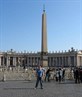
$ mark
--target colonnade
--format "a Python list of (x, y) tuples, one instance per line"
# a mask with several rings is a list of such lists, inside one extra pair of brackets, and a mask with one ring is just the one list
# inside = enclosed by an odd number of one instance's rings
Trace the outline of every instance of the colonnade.
[(48, 62), (49, 66), (60, 66), (58, 67), (62, 66), (63, 67), (64, 66), (69, 67), (71, 64), (71, 66), (75, 66), (76, 62), (76, 61), (75, 57), (71, 58), (70, 56), (64, 56), (60, 57), (49, 57), (48, 59), (49, 61)]
[(6, 67), (11, 66), (16, 66), (21, 65), (22, 66), (23, 65), (32, 66), (40, 64), (40, 57), (22, 57), (18, 56), (17, 58), (17, 56), (13, 57), (12, 55), (12, 57), (6, 56), (8, 57), (1, 56), (0, 59), (0, 66), (8, 66)]
[[(11, 66), (24, 65), (24, 64), (28, 66), (33, 66), (41, 64), (40, 63), (40, 56), (24, 56), (26, 57), (18, 56), (9, 56), (3, 57), (5, 56), (0, 56), (0, 66), (8, 66), (6, 67)], [(79, 65), (77, 66), (82, 66), (82, 56), (76, 56), (78, 57), (74, 56), (56, 56), (58, 57), (54, 56), (56, 57), (52, 56), (48, 56), (48, 65), (51, 66), (60, 66), (58, 67), (62, 66), (66, 66), (69, 67), (70, 66), (74, 66)]]

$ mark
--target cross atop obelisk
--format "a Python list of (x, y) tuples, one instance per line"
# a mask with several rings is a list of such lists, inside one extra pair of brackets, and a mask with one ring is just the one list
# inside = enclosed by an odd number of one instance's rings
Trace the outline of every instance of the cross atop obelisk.
[(43, 6), (43, 10), (42, 19), (42, 37), (41, 50), (41, 62), (43, 66), (48, 66), (48, 62), (47, 51), (47, 28), (46, 19), (45, 6)]
[(43, 5), (43, 12), (45, 12), (45, 5)]

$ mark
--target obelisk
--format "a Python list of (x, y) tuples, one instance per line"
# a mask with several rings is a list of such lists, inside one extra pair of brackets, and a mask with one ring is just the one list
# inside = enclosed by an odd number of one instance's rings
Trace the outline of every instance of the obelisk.
[(45, 8), (43, 8), (42, 21), (42, 39), (41, 43), (42, 41), (41, 46), (41, 63), (43, 67), (47, 67), (48, 66), (48, 62), (47, 49), (47, 30), (46, 17)]

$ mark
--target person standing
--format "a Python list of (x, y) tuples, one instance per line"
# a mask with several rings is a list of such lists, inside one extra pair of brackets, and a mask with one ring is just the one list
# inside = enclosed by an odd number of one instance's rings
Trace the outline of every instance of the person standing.
[(45, 82), (46, 80), (46, 78), (49, 83), (50, 81), (50, 68), (48, 68), (47, 72), (46, 70)]
[(59, 77), (59, 82), (61, 82), (62, 78), (62, 71), (60, 67), (59, 69), (59, 73), (58, 71)]
[(59, 72), (57, 68), (56, 70), (56, 82), (58, 82), (59, 76)]
[(44, 72), (41, 66), (38, 66), (37, 70), (36, 71), (36, 76), (37, 78), (35, 88), (36, 90), (40, 81), (40, 86), (42, 90), (43, 88), (42, 79), (43, 75), (43, 71)]
[(80, 68), (80, 81), (82, 84), (82, 68)]
[(78, 68), (76, 68), (75, 73), (75, 83), (80, 83), (80, 69)]
[(62, 71), (62, 81), (66, 80), (65, 79), (65, 68), (63, 68)]

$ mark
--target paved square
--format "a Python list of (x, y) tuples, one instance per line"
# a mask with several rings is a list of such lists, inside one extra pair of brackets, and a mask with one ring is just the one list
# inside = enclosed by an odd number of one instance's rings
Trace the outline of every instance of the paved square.
[(0, 82), (0, 97), (82, 97), (82, 84), (75, 84), (74, 81), (68, 81), (60, 83), (60, 84), (54, 81), (52, 81), (48, 83), (49, 82), (44, 82), (43, 85), (44, 85), (44, 89), (40, 89), (40, 87), (37, 87), (39, 88), (35, 90), (34, 88), (35, 84), (35, 81), (8, 81), (4, 82)]

